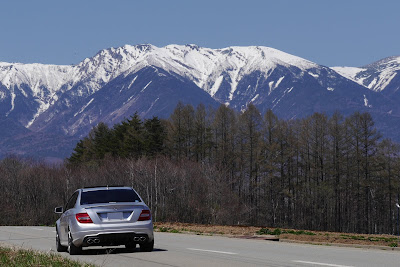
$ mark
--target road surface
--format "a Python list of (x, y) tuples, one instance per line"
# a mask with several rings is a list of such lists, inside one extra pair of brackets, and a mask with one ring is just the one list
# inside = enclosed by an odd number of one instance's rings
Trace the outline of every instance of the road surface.
[[(304, 267), (317, 266), (345, 267), (350, 266), (400, 266), (400, 251), (352, 248), (298, 244), (271, 241), (242, 239), (217, 236), (210, 236), (164, 233), (155, 232), (155, 248), (153, 252), (128, 251), (122, 247), (109, 249), (99, 248), (84, 249), (83, 255), (70, 256), (66, 253), (58, 253), (64, 256), (84, 262), (92, 263), (101, 266), (226, 266), (232, 267), (239, 266), (300, 266)], [(1, 226), (0, 231), (0, 243), (25, 248), (57, 253), (55, 245), (55, 227), (21, 227)]]

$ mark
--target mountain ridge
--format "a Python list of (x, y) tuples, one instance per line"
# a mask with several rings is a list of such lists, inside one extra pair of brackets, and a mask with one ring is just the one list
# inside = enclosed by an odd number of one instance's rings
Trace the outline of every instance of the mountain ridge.
[[(273, 48), (257, 46), (240, 47), (236, 46), (219, 49), (202, 48), (196, 45), (169, 45), (161, 48), (148, 44), (104, 49), (75, 65), (48, 65), (42, 64), (0, 63), (0, 121), (11, 120), (34, 133), (75, 140), (87, 134), (91, 127), (102, 121), (111, 124), (116, 123), (137, 111), (144, 119), (153, 116), (168, 117), (179, 100), (195, 106), (200, 103), (215, 107), (219, 104), (226, 104), (239, 111), (245, 109), (249, 103), (253, 103), (262, 113), (271, 108), (280, 118), (290, 119), (303, 117), (314, 112), (322, 112), (330, 114), (338, 110), (347, 116), (355, 111), (370, 112), (388, 137), (396, 137), (388, 124), (400, 117), (397, 94), (399, 84), (400, 58), (392, 57), (367, 65), (363, 68), (327, 67)], [(381, 88), (371, 86), (374, 80)], [(8, 135), (6, 140), (13, 141)], [(7, 135), (0, 133), (0, 137)]]

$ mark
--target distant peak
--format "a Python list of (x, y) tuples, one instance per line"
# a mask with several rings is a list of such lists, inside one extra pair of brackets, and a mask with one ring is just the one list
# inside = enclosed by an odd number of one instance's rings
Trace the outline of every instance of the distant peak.
[(133, 46), (128, 44), (118, 47), (112, 47), (100, 50), (94, 57), (98, 56), (99, 55), (113, 54), (115, 53), (119, 54), (129, 52), (136, 51), (145, 52), (149, 52), (155, 49), (156, 47), (150, 44), (138, 44)]
[(150, 51), (154, 49), (156, 47), (151, 44), (139, 44), (134, 46), (135, 48), (140, 50), (143, 51)]
[(200, 48), (198, 45), (194, 44), (188, 44), (184, 45), (188, 48), (189, 48), (193, 50), (199, 50)]
[(372, 63), (364, 66), (361, 68), (372, 69), (378, 69), (385, 68), (389, 65), (390, 66), (398, 66), (400, 69), (400, 56), (389, 56), (391, 57), (387, 57)]

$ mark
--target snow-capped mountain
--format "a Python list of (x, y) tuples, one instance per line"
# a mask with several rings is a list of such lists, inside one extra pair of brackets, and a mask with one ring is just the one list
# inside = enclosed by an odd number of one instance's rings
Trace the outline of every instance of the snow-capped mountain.
[[(52, 65), (0, 63), (0, 124), (8, 125), (9, 132), (17, 133), (11, 136), (4, 131), (0, 132), (0, 137), (7, 135), (7, 139), (0, 141), (1, 150), (11, 151), (17, 153), (28, 150), (27, 141), (32, 147), (45, 146), (50, 143), (46, 139), (57, 140), (62, 139), (65, 145), (62, 149), (56, 140), (49, 153), (53, 156), (67, 156), (78, 138), (86, 135), (92, 126), (102, 121), (112, 124), (117, 123), (137, 111), (142, 117), (168, 117), (179, 101), (196, 106), (200, 103), (216, 107), (220, 104), (225, 104), (241, 111), (251, 102), (257, 106), (261, 112), (271, 109), (282, 118), (292, 118), (305, 116), (317, 112), (333, 113), (336, 109), (347, 115), (357, 110), (371, 112), (376, 119), (383, 116), (396, 117), (400, 114), (396, 104), (375, 87), (369, 85), (391, 66), (393, 72), (389, 84), (396, 80), (395, 58), (370, 65), (360, 69), (338, 68), (332, 69), (272, 48), (255, 46), (218, 49), (205, 48), (194, 45), (169, 45), (161, 48), (151, 45), (126, 46), (106, 49), (74, 66), (56, 66)], [(380, 120), (383, 129), (388, 128), (384, 120)], [(49, 150), (44, 147), (42, 155), (47, 155)], [(385, 83), (381, 80), (375, 80), (376, 85)], [(11, 142), (13, 149), (9, 149)]]
[[(241, 80), (257, 71), (264, 74), (260, 78), (266, 81), (268, 77), (268, 73), (273, 71), (277, 66), (295, 66), (303, 70), (317, 68), (317, 64), (285, 53), (275, 49), (264, 47), (232, 47), (216, 50), (190, 45), (185, 46), (171, 45), (161, 48), (150, 45), (143, 45), (131, 46), (127, 45), (123, 47), (106, 49), (101, 51), (92, 58), (88, 58), (75, 66), (51, 66), (36, 64), (14, 64), (0, 63), (0, 83), (6, 88), (0, 89), (0, 97), (4, 99), (9, 98), (8, 104), (2, 106), (7, 118), (13, 110), (19, 122), (28, 128), (37, 129), (35, 122), (38, 117), (52, 106), (63, 94), (70, 95), (70, 98), (64, 100), (65, 107), (69, 108), (71, 98), (77, 97), (81, 99), (95, 93), (109, 82), (121, 75), (126, 76), (150, 66), (162, 69), (169, 73), (173, 73), (189, 80), (202, 89), (219, 102), (228, 104), (238, 97), (242, 100), (235, 102), (244, 102), (243, 95), (236, 91)], [(269, 90), (278, 87), (280, 80), (274, 82), (268, 81), (271, 85)], [(247, 93), (246, 102), (254, 98), (255, 94)], [(18, 97), (24, 102), (16, 101)], [(23, 112), (18, 112), (18, 106)], [(74, 132), (67, 129), (67, 133)]]
[(16, 64), (0, 63), (0, 116), (14, 118), (24, 126), (29, 128), (36, 118), (58, 100), (58, 92), (60, 92), (62, 87), (66, 87), (74, 75), (72, 66), (62, 66), (35, 64)]
[(395, 57), (389, 57), (378, 61), (360, 68), (348, 67), (336, 67), (332, 68), (340, 74), (372, 90), (377, 92), (381, 92), (385, 95), (389, 97), (394, 97), (400, 100), (400, 96), (397, 92), (400, 88), (400, 55)]

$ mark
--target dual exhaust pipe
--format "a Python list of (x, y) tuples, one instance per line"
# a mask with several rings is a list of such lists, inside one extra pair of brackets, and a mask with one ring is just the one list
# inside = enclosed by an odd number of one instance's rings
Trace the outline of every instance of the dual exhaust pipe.
[[(88, 238), (86, 242), (89, 245), (99, 244), (100, 243), (100, 239), (98, 238)], [(147, 240), (147, 237), (143, 236), (136, 236), (133, 238), (134, 242), (143, 242)]]
[(142, 242), (146, 240), (146, 237), (142, 236), (140, 237), (134, 237), (134, 241), (137, 242), (141, 241)]
[(89, 238), (87, 241), (87, 242), (89, 245), (93, 244), (97, 244), (100, 243), (100, 239), (96, 238)]

